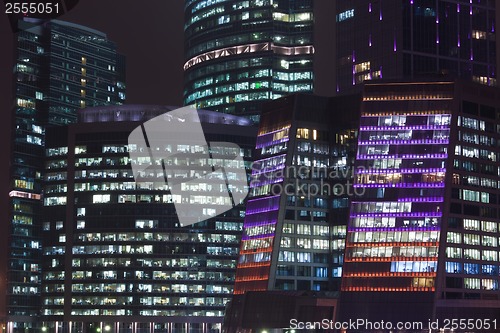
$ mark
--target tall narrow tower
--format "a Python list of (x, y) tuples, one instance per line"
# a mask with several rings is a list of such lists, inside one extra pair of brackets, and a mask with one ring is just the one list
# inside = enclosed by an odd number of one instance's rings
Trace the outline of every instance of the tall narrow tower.
[(2, 255), (7, 257), (6, 284), (2, 284), (7, 296), (2, 302), (7, 302), (7, 328), (9, 332), (26, 331), (39, 314), (39, 303), (41, 275), (40, 263), (42, 247), (40, 240), (41, 217), (40, 212), (43, 198), (42, 183), (44, 179), (45, 131), (47, 127), (67, 124), (76, 121), (76, 111), (83, 107), (113, 104), (121, 104), (125, 98), (124, 56), (117, 54), (115, 44), (108, 40), (104, 33), (82, 26), (66, 22), (58, 21), (39, 22), (27, 20), (19, 22), (20, 32), (16, 35), (15, 91), (15, 101), (13, 121), (12, 152), (10, 200), (9, 242), (3, 245)]

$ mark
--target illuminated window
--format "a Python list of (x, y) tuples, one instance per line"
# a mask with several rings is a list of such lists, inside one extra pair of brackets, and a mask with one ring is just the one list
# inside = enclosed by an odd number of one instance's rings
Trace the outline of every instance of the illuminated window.
[(496, 237), (488, 236), (482, 236), (482, 244), (483, 246), (496, 247), (497, 245), (497, 239)]
[(296, 233), (298, 234), (309, 235), (311, 234), (311, 226), (309, 225), (302, 224), (298, 224), (296, 225), (297, 229)]
[(357, 73), (363, 72), (365, 71), (369, 71), (370, 69), (370, 62), (368, 61), (369, 62), (365, 62), (357, 64), (354, 67), (354, 72)]
[(312, 248), (311, 247), (311, 240), (308, 238), (297, 238), (296, 242), (297, 246), (297, 248), (308, 249)]
[(38, 145), (42, 145), (42, 141), (40, 137), (38, 137), (31, 135), (27, 135), (26, 138), (26, 142)]
[(456, 243), (460, 244), (461, 242), (461, 234), (454, 232), (448, 232), (447, 235), (447, 242), (450, 243)]
[[(328, 250), (329, 248), (328, 240), (318, 239), (314, 239), (313, 242), (313, 249), (315, 249)], [(341, 243), (344, 243), (342, 240)]]
[(482, 274), (489, 275), (494, 275), (494, 276), (498, 275), (499, 270), (497, 265), (482, 265)]
[(479, 245), (479, 235), (473, 234), (464, 234), (464, 244), (473, 245)]
[(498, 255), (497, 251), (487, 250), (483, 250), (481, 259), (487, 261), (497, 261)]
[(85, 146), (76, 146), (75, 149), (75, 154), (85, 154), (87, 151), (87, 147)]
[(77, 208), (77, 215), (78, 217), (83, 216), (85, 216), (86, 212), (86, 208)]
[(473, 39), (486, 39), (487, 35), (488, 34), (484, 31), (477, 30), (473, 30), (471, 35)]
[(118, 196), (118, 203), (135, 203), (137, 199), (136, 200), (136, 195), (124, 194)]
[(476, 220), (468, 219), (464, 219), (463, 222), (465, 231), (466, 230), (480, 230), (480, 221)]
[(33, 181), (29, 181), (17, 179), (15, 179), (14, 184), (15, 187), (21, 189), (33, 189), (34, 187), (34, 183)]
[(337, 267), (339, 268), (333, 268), (332, 271), (332, 277), (336, 277), (338, 278), (342, 277), (342, 267)]
[(336, 18), (337, 22), (341, 22), (351, 18), (354, 17), (355, 13), (354, 9), (351, 9), (347, 10), (338, 14)]
[(96, 194), (94, 195), (93, 196), (93, 203), (109, 203), (110, 201), (110, 195), (108, 194)]
[(302, 262), (307, 263), (311, 262), (311, 253), (307, 252), (298, 252), (297, 254), (296, 252), (297, 258), (297, 262)]
[(449, 273), (453, 273), (458, 274), (462, 273), (462, 264), (457, 262), (446, 262), (446, 272)]
[[(487, 232), (497, 232), (498, 230), (498, 225), (496, 222), (482, 221), (481, 222), (481, 230)], [(475, 230), (479, 230), (479, 226), (478, 225), (478, 229)]]
[(448, 258), (461, 258), (462, 256), (462, 249), (460, 248), (451, 247), (447, 247), (446, 250), (447, 259)]
[(487, 290), (498, 290), (498, 282), (497, 280), (489, 279), (482, 279), (481, 284), (482, 282), (482, 289)]
[(65, 205), (66, 203), (67, 198), (65, 197), (47, 197), (49, 198), (44, 198), (44, 205), (47, 206), (61, 205)]
[(35, 102), (33, 100), (29, 99), (24, 99), (18, 98), (17, 101), (17, 105), (21, 107), (28, 108), (35, 108)]
[(283, 226), (283, 233), (288, 233), (293, 234), (295, 229), (295, 225), (291, 223), (284, 223)]
[(279, 261), (288, 262), (294, 262), (295, 260), (295, 253), (290, 251), (280, 251), (279, 254), (278, 259)]
[(480, 279), (474, 278), (465, 278), (464, 281), (464, 285), (465, 289), (480, 289)]
[(418, 288), (430, 288), (434, 287), (434, 278), (413, 278), (413, 287)]
[(476, 191), (468, 190), (461, 190), (462, 194), (460, 199), (468, 201), (472, 201), (479, 202), (480, 200), (480, 192)]
[(282, 237), (281, 240), (280, 246), (284, 248), (290, 248), (291, 246), (291, 238), (289, 237)]
[[(480, 251), (476, 249), (470, 249), (466, 248), (468, 249), (464, 249), (464, 256), (462, 256), (466, 259), (480, 260)], [(464, 243), (465, 241), (465, 235), (464, 237)]]

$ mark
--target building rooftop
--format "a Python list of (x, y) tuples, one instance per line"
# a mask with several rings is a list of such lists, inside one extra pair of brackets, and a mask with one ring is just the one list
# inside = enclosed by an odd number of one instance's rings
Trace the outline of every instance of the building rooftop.
[[(78, 115), (78, 121), (81, 123), (118, 122), (129, 121), (135, 121), (140, 122), (148, 120), (179, 108), (175, 106), (151, 105), (119, 105), (117, 106), (107, 106), (87, 108), (79, 110)], [(202, 123), (225, 124), (230, 124), (244, 126), (250, 126), (254, 124), (249, 119), (219, 112), (197, 109), (199, 119)]]

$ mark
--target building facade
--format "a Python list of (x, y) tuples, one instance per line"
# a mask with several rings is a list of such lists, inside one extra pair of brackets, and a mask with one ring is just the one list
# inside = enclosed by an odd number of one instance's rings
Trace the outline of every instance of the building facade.
[(359, 1), (338, 2), (336, 19), (337, 27), (337, 92), (346, 93), (361, 90), (361, 82), (383, 78), (396, 79), (415, 79), (427, 75), (445, 74), (470, 80), (483, 84), (493, 86), (497, 85), (498, 56), (496, 38), (497, 7), (495, 1), (406, 0), (390, 1)]
[(7, 296), (0, 301), (5, 303), (6, 313), (1, 314), (9, 330), (13, 331), (30, 329), (32, 321), (39, 315), (41, 276), (40, 212), (42, 205), (43, 160), (46, 127), (63, 125), (76, 121), (76, 110), (82, 107), (122, 103), (125, 99), (124, 70), (124, 57), (116, 53), (115, 44), (108, 40), (105, 34), (89, 28), (56, 20), (43, 23), (28, 19), (19, 22), (20, 30), (15, 38), (16, 48), (16, 62), (14, 66), (15, 86), (12, 147), (10, 206), (10, 220), (8, 224), (8, 241), (3, 244), (2, 256), (6, 256), (7, 267), (2, 268), (5, 284), (2, 284), (2, 292)]
[(269, 103), (263, 112), (256, 144), (258, 152), (253, 166), (249, 199), (246, 206), (245, 221), (236, 276), (235, 295), (251, 291), (283, 290), (296, 291), (339, 291), (345, 241), (349, 195), (353, 189), (351, 181), (355, 149), (357, 111), (359, 110), (359, 97), (329, 99), (310, 95), (299, 95), (295, 94)]
[[(147, 146), (126, 143), (130, 133), (145, 121), (172, 110), (172, 107), (130, 105), (124, 106), (91, 108), (80, 111), (80, 122), (69, 127), (51, 129), (47, 135), (43, 232), (42, 325), (52, 332), (90, 332), (105, 331), (125, 333), (160, 332), (217, 332), (220, 328), (224, 313), (224, 307), (233, 292), (236, 264), (245, 208), (239, 206), (221, 215), (187, 227), (180, 227), (174, 204), (181, 203), (207, 206), (220, 205), (228, 189), (207, 189), (201, 183), (197, 189), (186, 188), (180, 193), (172, 193), (171, 181), (180, 178), (184, 179), (211, 162), (195, 158), (206, 148), (188, 143), (176, 145), (167, 142), (151, 150), (159, 152), (172, 152), (176, 155), (164, 161), (165, 170), (172, 170), (167, 181), (165, 171), (147, 168), (140, 172), (145, 181), (135, 182), (132, 165), (153, 165)], [(228, 179), (234, 181), (235, 168), (250, 168), (250, 160), (255, 142), (256, 129), (248, 119), (199, 109), (198, 113), (207, 142), (234, 142), (241, 148), (211, 148), (212, 162), (223, 166)], [(233, 156), (241, 156), (244, 160), (236, 161)]]
[(274, 99), (296, 92), (313, 92), (313, 7), (312, 0), (284, 0), (234, 1), (219, 0), (215, 1), (195, 0), (187, 0), (185, 6), (185, 73), (184, 104), (231, 114), (254, 115), (258, 114), (263, 101)]
[(499, 119), (500, 95), (498, 89), (471, 83), (459, 82), (430, 81), (426, 82), (372, 83), (365, 85), (358, 140), (354, 187), (361, 190), (362, 194), (352, 200), (347, 235), (341, 299), (341, 320), (363, 317), (373, 321), (420, 321), (427, 325), (429, 319), (464, 318), (499, 320), (500, 309), (498, 240), (500, 171), (499, 154), (500, 124)]

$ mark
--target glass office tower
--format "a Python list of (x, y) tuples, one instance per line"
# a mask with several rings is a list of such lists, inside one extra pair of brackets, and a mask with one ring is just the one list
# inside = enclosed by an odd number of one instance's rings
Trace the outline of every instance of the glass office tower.
[(252, 115), (257, 114), (263, 101), (277, 98), (295, 92), (313, 92), (313, 9), (312, 0), (248, 0), (240, 1), (218, 0), (214, 1), (198, 0), (185, 0), (185, 69), (184, 103), (225, 113)]
[[(248, 119), (209, 111), (197, 110), (207, 142), (232, 142), (238, 144), (239, 148), (224, 147), (211, 148), (211, 160), (199, 158), (206, 148), (197, 143), (173, 144), (166, 142), (160, 146), (151, 147), (152, 151), (176, 153), (164, 161), (165, 169), (175, 173), (166, 180), (162, 169), (147, 168), (140, 172), (143, 181), (135, 182), (131, 165), (152, 165), (148, 147), (127, 142), (130, 133), (145, 121), (172, 110), (171, 107), (130, 105), (125, 106), (89, 108), (81, 111), (79, 123), (62, 128), (50, 129), (47, 134), (43, 231), (42, 322), (48, 331), (63, 333), (76, 332), (93, 333), (99, 330), (119, 333), (186, 332), (217, 332), (222, 322), (225, 305), (232, 295), (245, 208), (239, 206), (221, 215), (187, 227), (180, 227), (174, 204), (183, 203), (209, 210), (221, 204), (227, 195), (227, 188), (215, 189), (204, 183), (183, 187), (181, 193), (171, 193), (172, 179), (185, 179), (212, 163), (223, 166), (229, 180), (234, 179), (241, 168), (250, 168), (252, 149), (255, 144), (256, 129)], [(232, 159), (235, 155), (243, 158), (239, 160)]]
[(10, 332), (23, 331), (31, 327), (31, 323), (39, 314), (39, 305), (41, 274), (40, 212), (42, 196), (43, 162), (45, 139), (45, 131), (47, 127), (67, 124), (76, 121), (76, 110), (81, 107), (122, 103), (125, 99), (124, 70), (124, 57), (116, 53), (116, 48), (113, 42), (109, 41), (104, 33), (79, 25), (55, 20), (43, 23), (32, 19), (19, 22), (20, 31), (15, 38), (16, 54), (14, 69), (15, 88), (13, 125), (10, 204), (11, 208), (11, 219), (8, 223), (9, 242), (3, 245), (3, 255), (7, 256), (8, 267), (3, 268), (6, 272), (6, 284), (1, 284), (6, 298), (2, 297), (2, 302), (7, 302), (7, 328)]
[(354, 185), (362, 193), (352, 201), (347, 236), (344, 268), (342, 282), (341, 309), (342, 319), (363, 317), (371, 320), (422, 321), (427, 324), (429, 319), (443, 318), (482, 318), (499, 319), (500, 308), (498, 239), (500, 171), (499, 154), (500, 124), (499, 120), (500, 94), (497, 89), (472, 83), (435, 81), (410, 83), (370, 83), (365, 86), (359, 132)]
[(496, 35), (497, 10), (496, 1), (490, 0), (483, 1), (461, 0), (408, 0), (386, 1), (338, 1), (337, 6), (337, 44), (338, 80), (337, 91), (344, 93), (361, 90), (360, 85), (364, 81), (384, 78), (395, 79), (407, 78), (412, 79), (428, 75), (444, 74), (471, 80), (485, 85), (496, 86), (498, 62)]
[(259, 153), (253, 165), (250, 196), (246, 208), (245, 221), (235, 284), (235, 294), (242, 294), (248, 291), (282, 290), (303, 291), (339, 291), (346, 230), (349, 194), (352, 190), (351, 173), (354, 160), (357, 113), (359, 109), (359, 97), (330, 99), (309, 95), (293, 95), (269, 103), (263, 111), (256, 146)]

